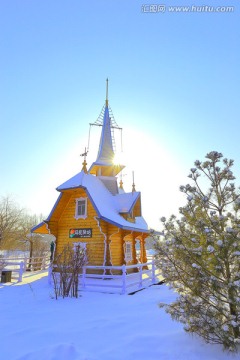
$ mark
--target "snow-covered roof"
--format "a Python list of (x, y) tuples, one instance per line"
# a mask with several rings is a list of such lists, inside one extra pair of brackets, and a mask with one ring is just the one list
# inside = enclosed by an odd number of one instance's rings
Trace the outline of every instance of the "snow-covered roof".
[(130, 213), (137, 200), (140, 196), (140, 192), (132, 192), (130, 193), (120, 193), (115, 196), (115, 199), (119, 207), (118, 210), (121, 213)]
[(118, 186), (116, 177), (110, 176), (98, 176), (98, 177), (108, 190), (114, 195), (118, 194)]
[[(124, 219), (119, 213), (127, 213), (131, 211), (137, 200), (140, 196), (140, 192), (125, 193), (114, 195), (107, 189), (101, 180), (97, 177), (93, 175), (84, 173), (84, 171), (80, 172), (59, 186), (57, 190), (61, 192), (65, 190), (76, 188), (84, 188), (88, 195), (99, 217), (105, 220), (122, 228), (132, 230), (144, 232), (148, 232), (148, 226), (146, 222), (142, 216), (135, 218), (135, 222), (130, 222)], [(49, 221), (52, 213), (52, 211), (48, 219)], [(59, 198), (58, 203), (61, 198)], [(56, 203), (54, 209), (57, 205)]]

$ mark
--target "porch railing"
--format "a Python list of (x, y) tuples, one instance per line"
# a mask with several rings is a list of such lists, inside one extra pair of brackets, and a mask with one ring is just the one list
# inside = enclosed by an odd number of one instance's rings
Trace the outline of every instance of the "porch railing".
[[(125, 294), (137, 291), (159, 282), (159, 272), (155, 266), (154, 260), (144, 263), (140, 263), (132, 265), (112, 266), (84, 266), (80, 275), (79, 273), (79, 290), (90, 291), (117, 292), (121, 294)], [(52, 284), (52, 267), (49, 267), (49, 283)], [(119, 272), (119, 274), (111, 274), (114, 272)], [(97, 271), (101, 272), (101, 274), (94, 273)], [(128, 274), (129, 271), (136, 271)]]

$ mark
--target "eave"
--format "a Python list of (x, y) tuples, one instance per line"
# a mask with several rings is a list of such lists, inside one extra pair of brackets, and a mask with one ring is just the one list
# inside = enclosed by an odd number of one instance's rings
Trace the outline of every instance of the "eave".
[(42, 222), (41, 223), (37, 225), (32, 228), (31, 229), (31, 233), (44, 234), (50, 235), (50, 231), (49, 231), (47, 223), (44, 221)]
[(148, 229), (137, 228), (133, 227), (120, 224), (119, 223), (109, 219), (103, 216), (99, 216), (99, 218), (107, 222), (108, 223), (109, 223), (116, 226), (116, 227), (121, 228), (121, 229), (135, 232), (144, 233), (150, 233), (150, 230)]

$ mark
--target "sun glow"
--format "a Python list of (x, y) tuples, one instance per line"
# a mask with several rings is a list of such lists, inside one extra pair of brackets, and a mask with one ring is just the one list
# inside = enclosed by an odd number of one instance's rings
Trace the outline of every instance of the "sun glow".
[(116, 152), (114, 156), (113, 161), (114, 165), (124, 165), (124, 156), (123, 152)]
[(185, 180), (184, 172), (181, 164), (179, 160), (166, 145), (162, 143), (160, 139), (138, 129), (134, 129), (129, 127), (123, 139), (123, 152), (116, 152), (114, 160), (114, 164), (120, 164), (126, 166), (119, 175), (119, 180), (123, 180), (123, 187), (126, 192), (132, 192), (133, 174), (134, 170), (134, 182), (136, 187), (136, 191), (141, 191), (142, 213), (148, 224), (151, 228), (158, 229), (162, 228), (159, 220), (161, 216), (168, 216), (177, 211), (178, 205), (182, 203), (182, 193), (179, 192), (178, 188)]

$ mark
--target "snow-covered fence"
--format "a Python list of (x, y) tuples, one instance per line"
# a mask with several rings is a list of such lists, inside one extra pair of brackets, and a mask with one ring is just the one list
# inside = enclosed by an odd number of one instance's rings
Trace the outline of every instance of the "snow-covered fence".
[[(83, 272), (80, 276), (80, 289), (89, 291), (93, 291), (100, 290), (98, 291), (118, 292), (122, 294), (126, 294), (132, 292), (140, 290), (158, 282), (159, 280), (157, 277), (154, 261), (144, 263), (140, 263), (128, 266), (124, 265), (120, 266), (86, 266), (83, 268)], [(91, 270), (99, 270), (103, 272), (103, 274), (91, 274)], [(121, 274), (118, 275), (113, 275), (112, 273), (117, 271)], [(134, 271), (130, 273), (129, 271)]]
[(27, 258), (26, 263), (26, 270), (31, 271), (44, 270), (48, 268), (50, 264), (50, 260), (49, 256), (43, 256), (41, 257), (37, 257)]
[(31, 258), (27, 257), (5, 258), (1, 258), (1, 262), (4, 263), (4, 267), (3, 267), (2, 271), (8, 270), (12, 271), (12, 279), (21, 282), (22, 280), (23, 273), (26, 271), (32, 271), (43, 270), (47, 269), (50, 263), (49, 257), (47, 256), (43, 256), (45, 257), (33, 257)]
[(2, 271), (6, 271), (7, 270), (11, 271), (13, 275), (10, 277), (14, 280), (18, 280), (18, 282), (21, 282), (22, 280), (22, 276), (25, 268), (25, 264), (24, 261), (16, 261), (15, 259), (7, 260), (9, 259), (4, 259), (5, 265)]
[[(140, 263), (128, 266), (124, 265), (120, 266), (84, 266), (82, 270), (82, 274), (79, 274), (79, 289), (85, 291), (96, 291), (113, 293), (128, 294), (145, 288), (153, 284), (159, 283), (158, 272), (155, 267), (154, 261), (144, 263)], [(52, 271), (53, 271), (52, 267), (49, 267), (49, 283), (51, 284)], [(112, 274), (117, 272), (120, 274)]]

